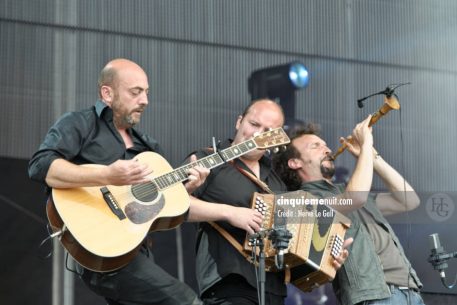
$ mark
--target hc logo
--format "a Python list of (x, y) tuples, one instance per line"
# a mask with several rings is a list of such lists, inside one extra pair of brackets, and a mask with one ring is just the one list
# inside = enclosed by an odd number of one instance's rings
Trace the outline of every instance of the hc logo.
[(426, 205), (426, 209), (428, 214), (433, 220), (441, 222), (446, 220), (450, 218), (454, 212), (455, 206), (453, 201), (448, 194), (440, 193), (435, 193), (428, 198)]

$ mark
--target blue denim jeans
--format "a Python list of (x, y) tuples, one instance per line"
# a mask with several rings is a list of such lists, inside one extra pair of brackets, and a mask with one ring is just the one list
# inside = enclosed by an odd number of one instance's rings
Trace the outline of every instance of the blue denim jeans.
[(358, 303), (358, 305), (425, 305), (425, 304), (421, 297), (419, 293), (411, 289), (401, 289), (394, 285), (389, 285), (391, 293), (391, 297), (383, 299), (371, 300)]

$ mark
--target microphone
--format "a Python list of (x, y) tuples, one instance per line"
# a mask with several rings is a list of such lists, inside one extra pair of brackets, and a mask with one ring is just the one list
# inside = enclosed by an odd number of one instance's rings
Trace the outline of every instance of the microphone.
[(444, 271), (448, 266), (447, 261), (452, 258), (457, 258), (457, 251), (455, 252), (446, 253), (441, 245), (438, 233), (433, 234), (429, 235), (429, 239), (431, 251), (431, 254), (428, 259), (428, 262), (431, 263), (434, 269), (439, 271), (440, 275), (440, 279), (443, 285), (448, 289), (452, 289), (456, 285), (457, 281), (457, 274), (453, 283), (450, 285), (446, 283), (446, 275)]
[(429, 258), (429, 262), (431, 263), (435, 270), (438, 270), (442, 279), (444, 279), (446, 275), (445, 276), (444, 268), (445, 270), (448, 266), (448, 265), (445, 260), (444, 260), (439, 256), (445, 254), (444, 249), (441, 245), (438, 233), (434, 233), (434, 234), (429, 235), (429, 243), (431, 251), (431, 254)]
[(383, 90), (379, 92), (371, 94), (363, 98), (357, 100), (357, 104), (359, 108), (363, 108), (364, 106), (363, 101), (364, 101), (369, 98), (376, 95), (384, 95), (388, 98), (391, 98), (393, 94), (394, 96), (395, 89), (401, 86), (410, 84), (412, 83), (408, 82), (406, 83), (392, 84), (388, 86)]
[(371, 97), (376, 95), (385, 94), (385, 92), (390, 92), (391, 89), (388, 86), (385, 90), (375, 93), (369, 95), (363, 98), (357, 100), (357, 103), (359, 108), (363, 108), (364, 106), (363, 101)]
[(279, 249), (278, 253), (275, 256), (275, 266), (280, 270), (282, 270), (284, 266), (284, 251), (283, 249)]
[(272, 240), (273, 247), (277, 250), (277, 254), (275, 256), (275, 264), (277, 268), (277, 269), (282, 270), (284, 267), (284, 250), (288, 248), (289, 244), (289, 241), (292, 237), (292, 233), (288, 230), (283, 228), (279, 228), (272, 231), (269, 238)]

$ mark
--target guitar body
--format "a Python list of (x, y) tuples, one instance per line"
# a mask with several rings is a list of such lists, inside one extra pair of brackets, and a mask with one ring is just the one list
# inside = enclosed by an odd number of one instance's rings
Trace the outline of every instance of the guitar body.
[[(65, 231), (59, 238), (61, 243), (77, 262), (91, 270), (105, 272), (115, 270), (127, 264), (136, 254), (142, 242), (149, 231), (172, 229), (182, 223), (189, 208), (189, 196), (181, 182), (160, 191), (156, 191), (147, 185), (137, 188), (130, 186), (85, 187), (66, 189), (52, 189), (52, 196), (47, 205), (47, 215), (54, 232)], [(148, 164), (153, 170), (151, 179), (174, 170), (161, 155), (151, 152), (143, 152), (136, 157), (140, 162)], [(114, 199), (116, 208), (124, 215), (123, 219), (114, 213), (103, 196), (102, 187)], [(97, 167), (101, 165), (84, 165)]]

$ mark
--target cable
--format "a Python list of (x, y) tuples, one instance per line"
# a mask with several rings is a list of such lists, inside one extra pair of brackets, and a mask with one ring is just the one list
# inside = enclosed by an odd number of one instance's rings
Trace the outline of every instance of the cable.
[[(406, 218), (406, 248), (409, 253), (410, 249), (410, 238), (412, 230), (412, 226), (409, 213), (407, 196), (406, 191), (406, 181), (405, 174), (406, 176), (405, 161), (405, 151), (403, 134), (402, 119), (402, 108), (400, 108), (399, 111), (400, 136), (401, 148), (401, 154), (402, 158), (401, 165), (403, 176), (403, 190)], [(412, 265), (408, 260), (409, 264), (408, 268), (407, 283), (408, 288), (411, 279)], [(411, 304), (411, 298), (408, 298), (408, 304)], [(404, 84), (398, 84), (394, 89), (400, 86)], [(397, 99), (398, 101), (398, 96), (394, 95)], [(410, 83), (405, 83), (406, 85)]]
[[(46, 228), (48, 232), (48, 236), (44, 239), (41, 242), (38, 247), (38, 250), (37, 257), (44, 260), (50, 258), (52, 254), (52, 250), (49, 251), (46, 255), (42, 256), (40, 255), (39, 251), (46, 243), (48, 241), (52, 240), (53, 236), (51, 228), (49, 224), (46, 224)], [(52, 243), (51, 244), (52, 246)]]
[(445, 280), (446, 279), (441, 277), (441, 281), (444, 286), (448, 289), (450, 289), (454, 288), (455, 284), (456, 286), (457, 280), (457, 274), (456, 274), (453, 284), (449, 285), (448, 286)]

